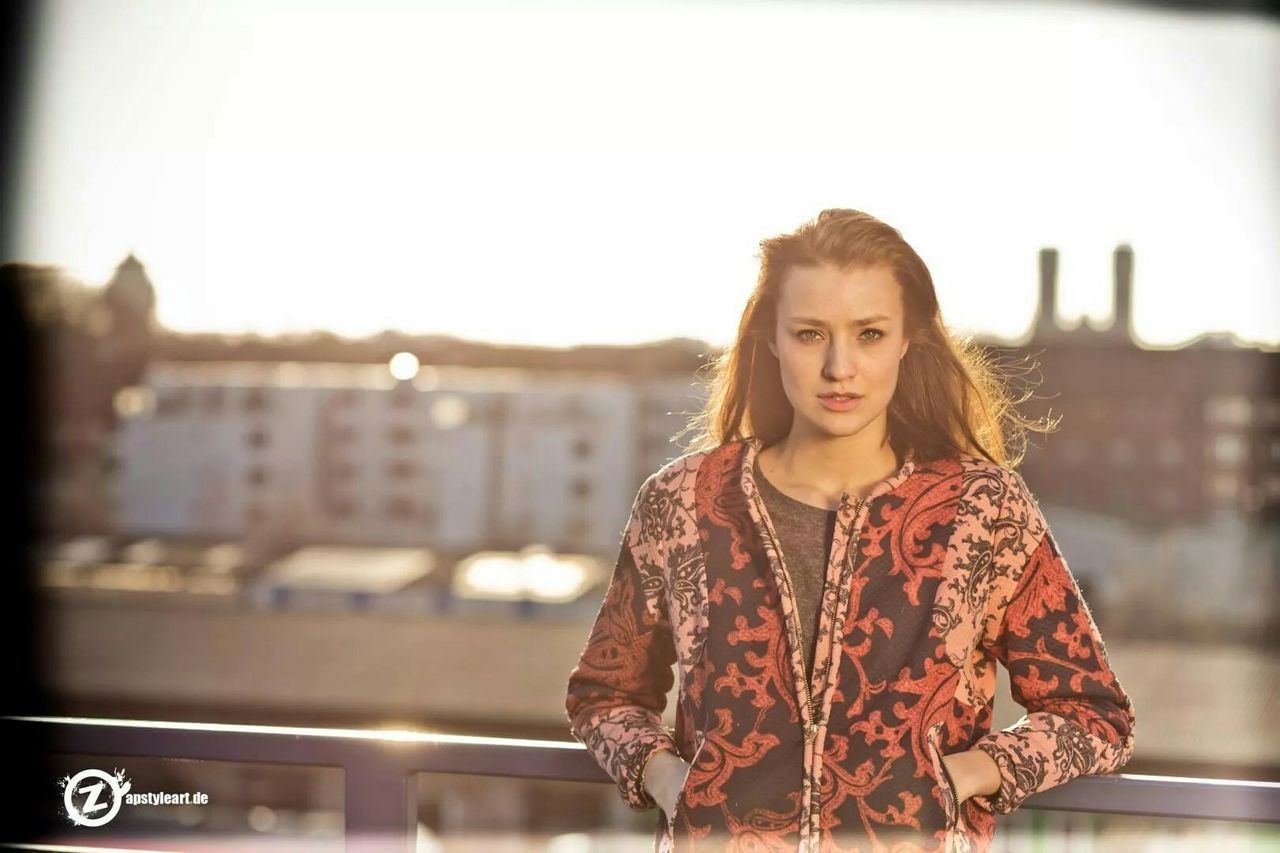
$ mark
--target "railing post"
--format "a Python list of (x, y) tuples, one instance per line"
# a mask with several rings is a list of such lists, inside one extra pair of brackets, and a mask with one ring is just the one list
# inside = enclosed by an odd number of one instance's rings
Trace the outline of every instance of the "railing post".
[(345, 850), (349, 853), (413, 853), (416, 849), (417, 823), (416, 775), (394, 757), (366, 753), (349, 759), (344, 768)]

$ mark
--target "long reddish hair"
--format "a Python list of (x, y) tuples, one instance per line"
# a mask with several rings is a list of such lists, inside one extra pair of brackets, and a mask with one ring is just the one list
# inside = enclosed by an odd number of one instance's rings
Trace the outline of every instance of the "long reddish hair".
[(1026, 420), (1015, 409), (1031, 392), (1012, 400), (1005, 373), (981, 345), (949, 332), (942, 319), (932, 277), (924, 262), (896, 229), (866, 213), (849, 209), (827, 209), (794, 231), (761, 241), (759, 278), (746, 303), (735, 341), (710, 363), (706, 404), (680, 435), (696, 429), (699, 434), (689, 450), (706, 450), (754, 435), (769, 446), (789, 434), (794, 412), (784, 392), (779, 363), (766, 346), (774, 335), (782, 283), (791, 267), (828, 265), (842, 271), (882, 265), (890, 268), (901, 288), (905, 312), (905, 334), (911, 343), (900, 367), (898, 383), (887, 413), (889, 444), (901, 458), (909, 447), (921, 463), (965, 452), (1012, 469), (1022, 462), (1028, 431), (1050, 432), (1058, 423)]

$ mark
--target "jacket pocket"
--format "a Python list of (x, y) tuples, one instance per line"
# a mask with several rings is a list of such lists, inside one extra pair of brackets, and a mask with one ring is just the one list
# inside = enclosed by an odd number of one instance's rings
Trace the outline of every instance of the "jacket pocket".
[(674, 837), (675, 828), (681, 816), (688, 791), (693, 769), (702, 753), (706, 742), (702, 741), (690, 762), (680, 789), (676, 798), (672, 813), (668, 817), (668, 828)]
[(944, 811), (948, 835), (959, 830), (960, 816), (960, 805), (957, 801), (957, 792), (943, 763), (939, 743), (943, 724), (939, 722), (930, 727), (926, 735), (926, 743), (931, 773), (938, 788)]

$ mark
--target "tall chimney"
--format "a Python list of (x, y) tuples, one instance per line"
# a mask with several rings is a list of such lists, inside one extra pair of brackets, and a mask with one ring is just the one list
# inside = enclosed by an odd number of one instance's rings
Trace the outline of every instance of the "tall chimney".
[(1036, 334), (1056, 332), (1056, 287), (1058, 252), (1056, 248), (1042, 248), (1039, 253), (1040, 280), (1039, 285), (1039, 311), (1036, 326)]
[(1133, 249), (1127, 244), (1120, 244), (1114, 252), (1114, 321), (1112, 327), (1113, 333), (1132, 339), (1132, 293)]

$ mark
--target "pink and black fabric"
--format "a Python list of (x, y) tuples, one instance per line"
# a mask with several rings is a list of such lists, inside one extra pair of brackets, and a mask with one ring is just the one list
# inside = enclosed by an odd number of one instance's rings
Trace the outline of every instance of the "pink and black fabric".
[[(638, 811), (657, 805), (640, 787), (640, 771), (656, 749), (671, 749), (692, 764), (673, 813), (658, 822), (654, 846), (659, 851), (726, 850), (919, 851), (988, 850), (997, 815), (1011, 813), (1029, 796), (1081, 775), (1113, 771), (1128, 761), (1134, 744), (1134, 708), (1109, 665), (1097, 627), (1040, 510), (1020, 475), (973, 455), (919, 462), (913, 457), (860, 501), (847, 494), (839, 507), (819, 619), (811, 680), (792, 638), (796, 609), (787, 592), (786, 566), (752, 472), (760, 441), (750, 438), (675, 459), (645, 481), (637, 496), (608, 589), (580, 661), (569, 677), (566, 708), (572, 732), (616, 783), (624, 800)], [(1001, 790), (954, 804), (940, 756), (969, 749), (985, 750), (1000, 768)], [(1028, 712), (1007, 730), (991, 732), (996, 661), (1008, 667), (1014, 697)], [(669, 690), (679, 681), (674, 731), (662, 724)], [(811, 719), (805, 680), (820, 712)]]

